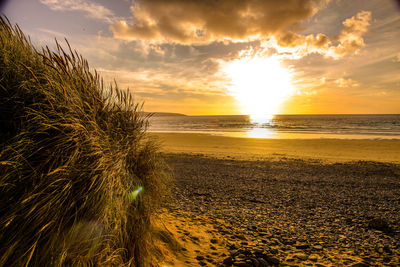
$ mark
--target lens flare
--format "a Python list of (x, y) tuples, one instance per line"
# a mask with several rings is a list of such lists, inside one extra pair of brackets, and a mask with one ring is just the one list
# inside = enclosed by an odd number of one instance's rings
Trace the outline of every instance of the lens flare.
[(137, 189), (133, 191), (128, 194), (128, 199), (131, 203), (134, 202), (138, 195), (143, 189), (140, 185), (138, 188), (139, 189)]

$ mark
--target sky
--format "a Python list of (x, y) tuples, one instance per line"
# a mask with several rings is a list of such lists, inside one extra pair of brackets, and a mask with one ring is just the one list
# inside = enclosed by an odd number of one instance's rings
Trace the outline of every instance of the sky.
[(206, 0), (10, 0), (1, 2), (1, 11), (13, 23), (17, 23), (36, 45), (54, 47), (54, 38), (62, 42), (66, 37), (71, 45), (89, 61), (90, 66), (97, 70), (108, 84), (115, 79), (120, 89), (129, 89), (138, 101), (145, 101), (144, 110), (154, 112), (173, 112), (191, 115), (216, 115), (260, 113), (283, 114), (313, 114), (400, 113), (400, 4), (392, 0)]

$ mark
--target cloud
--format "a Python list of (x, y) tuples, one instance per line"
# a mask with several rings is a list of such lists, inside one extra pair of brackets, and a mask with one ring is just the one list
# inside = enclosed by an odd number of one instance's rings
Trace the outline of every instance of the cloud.
[[(277, 44), (281, 49), (278, 50), (287, 52), (297, 58), (302, 57), (311, 53), (318, 53), (330, 57), (338, 58), (346, 54), (352, 53), (357, 54), (360, 49), (365, 46), (363, 35), (368, 32), (371, 18), (371, 11), (361, 11), (354, 16), (345, 20), (343, 23), (344, 26), (339, 35), (334, 37), (331, 39), (326, 35), (321, 33), (317, 34), (303, 35), (292, 32), (286, 32), (281, 34), (276, 37)], [(291, 48), (285, 50), (284, 48)]]
[(361, 11), (357, 15), (345, 20), (343, 23), (344, 27), (340, 34), (337, 38), (339, 45), (335, 49), (336, 54), (344, 54), (353, 52), (357, 53), (359, 49), (365, 46), (364, 40), (362, 36), (368, 31), (370, 25), (371, 15), (371, 11)]
[(91, 18), (105, 21), (108, 23), (112, 23), (115, 16), (114, 12), (100, 4), (96, 3), (86, 0), (40, 0), (41, 3), (49, 7), (50, 9), (58, 11), (80, 11), (85, 12), (87, 16)]
[(340, 79), (335, 80), (335, 83), (341, 88), (353, 87), (357, 87), (361, 85), (356, 81), (353, 80), (349, 78), (348, 79), (342, 78), (338, 78)]
[(319, 8), (328, 2), (328, 0), (290, 0), (286, 1), (264, 0), (188, 0), (136, 0), (131, 7), (133, 19), (131, 24), (124, 20), (119, 20), (110, 27), (116, 38), (135, 40), (144, 40), (162, 43), (198, 44), (226, 40), (252, 40), (256, 38), (265, 38), (269, 36), (296, 26), (305, 19), (315, 14)]
[(398, 53), (396, 58), (396, 62), (400, 62), (400, 53)]
[(331, 43), (331, 39), (330, 41), (329, 37), (324, 34), (320, 33), (316, 35), (317, 36), (311, 34), (306, 36), (297, 34), (292, 32), (287, 32), (278, 37), (278, 43), (280, 46), (289, 47), (294, 47), (302, 45), (305, 45), (310, 47), (319, 48), (328, 48)]

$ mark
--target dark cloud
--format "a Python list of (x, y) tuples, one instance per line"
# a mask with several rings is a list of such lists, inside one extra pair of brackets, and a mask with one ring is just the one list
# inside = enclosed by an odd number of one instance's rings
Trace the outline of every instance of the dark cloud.
[(8, 2), (10, 1), (4, 0), (0, 0), (0, 12), (3, 12), (5, 7), (7, 3)]
[(122, 19), (111, 26), (115, 37), (125, 39), (137, 39), (157, 42), (192, 43), (208, 43), (220, 40), (246, 40), (256, 37), (266, 37), (281, 32), (313, 15), (326, 0), (289, 0), (283, 1), (267, 0), (170, 0), (136, 0), (131, 8), (133, 19), (132, 24)]
[(397, 5), (397, 6), (399, 9), (400, 11), (400, 0), (393, 0), (393, 3), (394, 1)]

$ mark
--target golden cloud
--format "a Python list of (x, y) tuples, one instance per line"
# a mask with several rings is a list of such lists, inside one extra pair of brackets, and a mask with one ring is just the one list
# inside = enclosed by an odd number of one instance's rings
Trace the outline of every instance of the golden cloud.
[(345, 20), (343, 23), (344, 27), (340, 34), (337, 38), (339, 45), (335, 49), (336, 54), (344, 54), (353, 52), (357, 53), (359, 49), (365, 46), (364, 40), (362, 36), (367, 33), (370, 25), (371, 15), (371, 11), (361, 11), (357, 15)]
[(356, 81), (353, 80), (349, 78), (348, 79), (342, 78), (338, 78), (340, 79), (335, 80), (335, 83), (341, 88), (353, 87), (357, 87), (361, 85)]
[(331, 41), (329, 37), (324, 34), (320, 33), (316, 35), (306, 35), (308, 36), (300, 35), (292, 32), (288, 32), (279, 36), (277, 42), (278, 40), (278, 45), (286, 47), (295, 47), (303, 45), (305, 45), (310, 48), (328, 48), (331, 43)]
[(357, 53), (365, 44), (363, 37), (365, 33), (367, 33), (369, 29), (371, 17), (371, 11), (361, 11), (354, 16), (345, 20), (343, 23), (344, 26), (339, 35), (331, 39), (327, 36), (321, 33), (314, 35), (313, 34), (307, 35), (303, 35), (292, 32), (286, 32), (281, 34), (276, 37), (276, 42), (279, 47), (284, 48), (291, 48), (291, 52), (297, 57), (301, 57), (311, 53), (318, 53), (332, 57), (337, 58), (350, 53)]
[[(330, 0), (289, 0), (285, 1), (267, 0), (173, 0), (168, 1), (162, 0), (136, 0), (131, 7), (133, 18), (132, 24), (123, 19), (115, 22), (111, 27), (115, 38), (141, 40), (164, 43), (169, 42), (185, 44), (202, 43), (225, 40), (248, 40), (265, 37), (284, 31), (298, 24), (305, 19), (313, 15), (323, 5)], [(325, 43), (325, 37), (320, 37), (317, 42)]]

